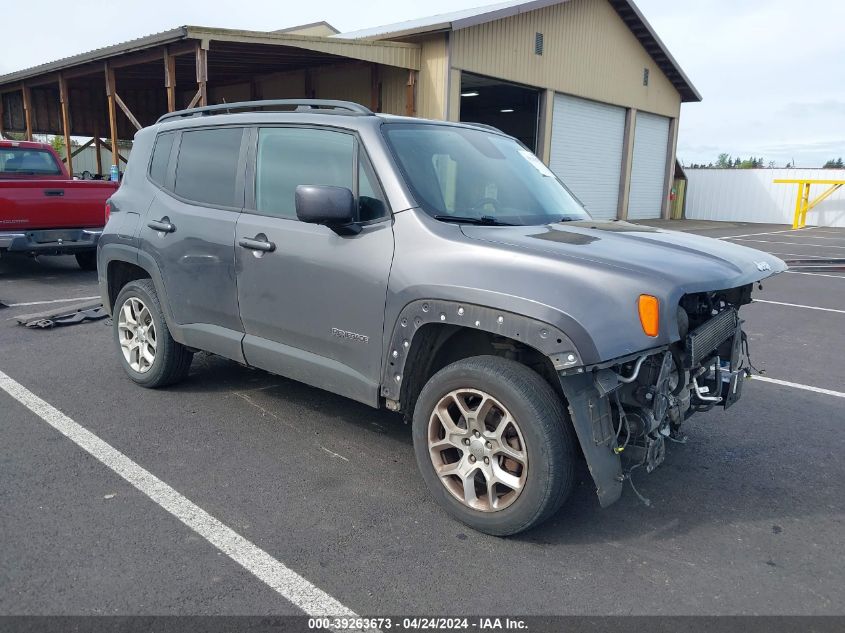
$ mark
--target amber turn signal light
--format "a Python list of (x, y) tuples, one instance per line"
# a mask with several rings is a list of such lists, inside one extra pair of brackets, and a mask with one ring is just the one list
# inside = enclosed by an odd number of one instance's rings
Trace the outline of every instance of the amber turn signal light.
[(647, 335), (651, 337), (657, 337), (659, 330), (659, 302), (657, 298), (653, 296), (644, 294), (639, 296), (638, 303), (638, 307), (639, 317), (643, 331)]

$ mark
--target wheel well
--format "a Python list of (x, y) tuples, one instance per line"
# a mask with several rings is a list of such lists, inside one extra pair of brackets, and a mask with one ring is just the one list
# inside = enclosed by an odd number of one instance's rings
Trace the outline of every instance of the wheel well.
[(400, 394), (400, 406), (406, 418), (410, 420), (419, 393), (431, 376), (444, 367), (461, 359), (482, 355), (494, 355), (515, 360), (531, 368), (543, 377), (563, 399), (563, 393), (556, 372), (549, 358), (537, 350), (519, 341), (473, 328), (433, 323), (424, 325), (415, 333), (405, 364), (405, 374)]
[(149, 273), (144, 269), (134, 264), (118, 260), (114, 260), (109, 263), (107, 273), (109, 300), (109, 310), (112, 310), (116, 299), (122, 288), (129, 282), (137, 279), (150, 278)]

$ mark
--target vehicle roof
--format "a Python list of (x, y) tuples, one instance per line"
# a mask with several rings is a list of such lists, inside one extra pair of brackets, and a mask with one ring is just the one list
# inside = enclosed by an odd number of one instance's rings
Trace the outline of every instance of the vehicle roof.
[(0, 140), (0, 147), (32, 149), (51, 149), (52, 146), (46, 143), (31, 141), (4, 140)]
[(295, 124), (331, 126), (354, 130), (370, 127), (377, 127), (385, 123), (408, 123), (428, 125), (461, 127), (471, 129), (482, 129), (505, 136), (509, 136), (494, 128), (471, 123), (446, 121), (379, 113), (370, 115), (332, 111), (324, 112), (270, 111), (253, 111), (206, 115), (198, 115), (182, 118), (171, 118), (156, 124), (157, 131), (165, 131), (214, 126), (269, 124), (288, 123)]

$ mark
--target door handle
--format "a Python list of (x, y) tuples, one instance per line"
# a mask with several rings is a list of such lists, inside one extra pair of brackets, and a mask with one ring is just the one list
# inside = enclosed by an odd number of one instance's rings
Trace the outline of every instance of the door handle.
[(64, 189), (45, 189), (43, 193), (45, 196), (52, 197), (59, 197), (64, 196)]
[(274, 243), (267, 240), (263, 234), (261, 234), (255, 238), (241, 238), (238, 242), (239, 246), (254, 251), (269, 252), (273, 252), (276, 247)]
[(147, 226), (152, 229), (156, 231), (167, 233), (175, 232), (176, 228), (169, 220), (166, 216), (160, 220), (155, 220), (148, 222)]

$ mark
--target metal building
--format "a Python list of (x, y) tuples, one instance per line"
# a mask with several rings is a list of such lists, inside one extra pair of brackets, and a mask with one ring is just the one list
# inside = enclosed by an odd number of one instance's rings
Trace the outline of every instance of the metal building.
[(191, 105), (258, 99), (301, 97), (349, 99), (381, 112), (491, 124), (515, 136), (538, 154), (584, 202), (594, 218), (667, 218), (681, 103), (702, 99), (632, 0), (514, 0), (499, 4), (343, 34), (324, 22), (270, 32), (239, 31), (188, 26), (0, 77), (0, 131), (94, 136), (93, 144), (131, 138), (135, 128), (151, 123), (162, 113)]
[(420, 116), (487, 123), (511, 133), (536, 152), (582, 200), (594, 217), (638, 219), (668, 217), (681, 102), (700, 101), (701, 97), (632, 0), (522, 0), (337, 35), (333, 38), (413, 43), (420, 46), (421, 56), (418, 83), (418, 112)]

